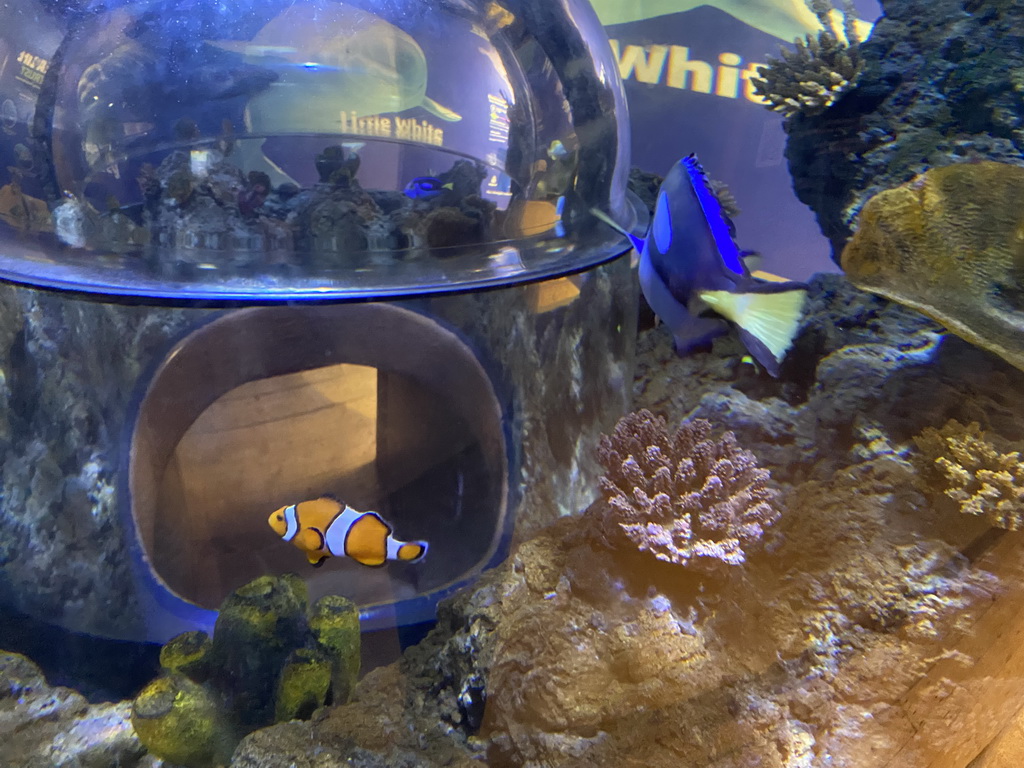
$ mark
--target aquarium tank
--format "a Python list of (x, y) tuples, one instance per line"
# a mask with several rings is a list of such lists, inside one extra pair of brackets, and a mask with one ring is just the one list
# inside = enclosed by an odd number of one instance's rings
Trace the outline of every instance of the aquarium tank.
[[(3, 223), (2, 277), (16, 282), (100, 293), (173, 298), (258, 299), (395, 296), (481, 287), (556, 275), (606, 261), (622, 249), (614, 232), (596, 223), (589, 210), (599, 208), (631, 228), (637, 217), (625, 198), (628, 150), (622, 95), (597, 21), (573, 8), (516, 9), (495, 4), (394, 2), (52, 3), (45, 1), (5, 5), (2, 18)], [(577, 28), (573, 41), (561, 39), (559, 29)]]
[(1024, 540), (1024, 293), (1024, 5), (1006, 0), (352, 0), (11, 0), (0, 8), (0, 746), (2, 768), (323, 768), (327, 766), (807, 768), (1005, 768), (1024, 764)]

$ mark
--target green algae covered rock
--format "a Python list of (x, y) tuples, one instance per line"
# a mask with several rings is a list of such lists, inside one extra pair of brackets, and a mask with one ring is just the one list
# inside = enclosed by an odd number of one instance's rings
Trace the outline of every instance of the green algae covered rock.
[(309, 615), (310, 630), (322, 648), (329, 654), (332, 661), (332, 703), (337, 705), (348, 702), (359, 678), (360, 666), (360, 639), (358, 610), (353, 602), (341, 596), (332, 595), (323, 597), (314, 604)]
[(275, 721), (284, 722), (296, 719), (308, 719), (316, 709), (324, 705), (332, 684), (332, 661), (329, 655), (319, 648), (300, 648), (291, 653), (281, 671), (277, 689), (275, 708)]
[(214, 667), (217, 671), (216, 683), (232, 706), (241, 727), (245, 732), (273, 722), (275, 693), (279, 674), (290, 652), (312, 643), (306, 618), (307, 594), (304, 583), (295, 576), (267, 576), (259, 577), (230, 594), (222, 605), (216, 622), (210, 655)]
[(212, 644), (208, 635), (202, 631), (192, 631), (175, 636), (162, 647), (159, 658), (161, 667), (169, 672), (179, 672), (194, 681), (200, 682), (207, 677), (210, 664), (209, 654)]
[(278, 722), (308, 718), (320, 706), (347, 702), (358, 678), (360, 663), (360, 631), (358, 610), (352, 602), (339, 596), (324, 597), (309, 610), (306, 583), (292, 574), (281, 576), (262, 576), (232, 592), (221, 606), (212, 639), (203, 632), (187, 632), (173, 638), (161, 649), (160, 660), (166, 674), (145, 688), (134, 701), (132, 721), (141, 742), (153, 755), (186, 768), (210, 768), (227, 763), (237, 743), (249, 732)]
[(131, 721), (140, 740), (150, 752), (168, 762), (190, 768), (200, 768), (227, 763), (238, 740), (223, 716), (215, 697), (202, 686), (179, 674), (156, 679), (138, 695), (133, 703)]

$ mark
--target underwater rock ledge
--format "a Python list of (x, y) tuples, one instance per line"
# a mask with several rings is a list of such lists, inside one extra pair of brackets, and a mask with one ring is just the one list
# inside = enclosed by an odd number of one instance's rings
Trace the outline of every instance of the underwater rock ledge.
[(753, 452), (777, 482), (787, 485), (810, 479), (826, 480), (841, 468), (881, 455), (904, 455), (923, 428), (941, 425), (952, 418), (965, 423), (973, 422), (1009, 441), (1024, 441), (1024, 374), (999, 357), (950, 334), (918, 312), (855, 288), (843, 275), (817, 275), (810, 281), (805, 318), (777, 382), (760, 375), (740, 361), (744, 353), (738, 341), (728, 337), (716, 341), (711, 352), (680, 357), (674, 353), (669, 335), (658, 328), (641, 335), (638, 347), (638, 368), (634, 388), (634, 404), (674, 420), (704, 417), (720, 428), (735, 431), (739, 444)]
[[(694, 766), (789, 765), (798, 752), (841, 755), (853, 748), (847, 727), (894, 704), (902, 684), (921, 675), (950, 625), (984, 606), (996, 587), (988, 577), (965, 568), (953, 547), (916, 531), (933, 523), (910, 482), (909, 466), (885, 458), (840, 474), (832, 483), (809, 483), (785, 500), (790, 519), (774, 552), (757, 556), (730, 578), (702, 581), (685, 569), (636, 553), (610, 551), (594, 538), (598, 510), (562, 519), (522, 544), (511, 560), (483, 577), (477, 587), (444, 604), (437, 629), (395, 665), (371, 672), (358, 686), (354, 703), (322, 711), (311, 723), (290, 723), (249, 735), (235, 752), (232, 768), (311, 768), (328, 759), (364, 765), (470, 765), (483, 758), (489, 766), (676, 765), (683, 751)], [(893, 680), (889, 689), (876, 690), (885, 675)]]
[(46, 766), (65, 768), (105, 768), (112, 765), (121, 768), (158, 768), (162, 763), (146, 753), (130, 725), (130, 703), (89, 705), (79, 693), (67, 688), (48, 685), (41, 671), (28, 659), (17, 654), (0, 652), (0, 737), (3, 741), (0, 763), (5, 768), (42, 768)]

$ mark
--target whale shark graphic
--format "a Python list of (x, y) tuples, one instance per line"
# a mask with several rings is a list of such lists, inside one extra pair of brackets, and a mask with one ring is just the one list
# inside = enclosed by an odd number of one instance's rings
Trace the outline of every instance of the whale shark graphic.
[[(597, 12), (602, 23), (606, 25), (619, 24), (687, 11), (702, 6), (714, 7), (753, 27), (787, 42), (791, 42), (808, 34), (815, 34), (824, 28), (804, 0), (639, 0), (627, 3), (620, 0), (592, 0), (592, 4)], [(831, 14), (833, 31), (843, 40), (843, 13), (834, 9)], [(855, 20), (855, 27), (861, 40), (865, 39), (874, 25), (870, 22)]]
[[(372, 13), (340, 3), (299, 2), (290, 6), (260, 29), (250, 41), (218, 40), (208, 44), (242, 55), (246, 64), (262, 67), (278, 75), (268, 87), (250, 98), (244, 111), (247, 130), (255, 135), (294, 134), (332, 134), (341, 132), (341, 113), (354, 117), (401, 112), (418, 106), (444, 121), (459, 121), (461, 116), (426, 96), (428, 69), (423, 51), (411, 36)], [(245, 167), (266, 170), (275, 184), (289, 180), (286, 174), (261, 155), (253, 157), (254, 146), (250, 146), (243, 161), (256, 163)], [(270, 168), (258, 168), (260, 159)]]

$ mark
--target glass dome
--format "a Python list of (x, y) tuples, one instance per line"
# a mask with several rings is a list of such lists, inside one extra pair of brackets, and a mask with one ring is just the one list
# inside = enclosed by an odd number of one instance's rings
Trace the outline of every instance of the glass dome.
[(590, 214), (599, 207), (629, 228), (636, 217), (626, 200), (629, 136), (623, 92), (607, 38), (586, 0), (223, 0), (214, 3), (191, 0), (16, 0), (0, 9), (0, 277), (17, 282), (88, 292), (167, 298), (287, 300), (307, 298), (376, 298), (471, 289), (565, 274), (621, 254), (622, 238)]

